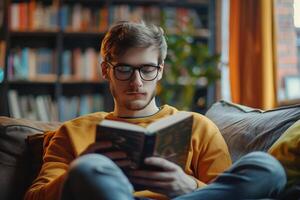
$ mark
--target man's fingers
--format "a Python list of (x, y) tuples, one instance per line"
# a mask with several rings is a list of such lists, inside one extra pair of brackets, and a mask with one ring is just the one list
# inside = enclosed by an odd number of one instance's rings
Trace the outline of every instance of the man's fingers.
[(150, 189), (150, 188), (154, 188), (167, 189), (170, 187), (170, 182), (154, 181), (156, 180), (150, 179), (142, 179), (131, 177), (129, 178), (131, 183), (145, 186)]
[(145, 164), (158, 167), (161, 168), (166, 171), (174, 171), (178, 170), (178, 168), (179, 166), (163, 158), (157, 157), (149, 157), (144, 160)]
[(112, 160), (120, 159), (124, 159), (128, 157), (127, 156), (125, 152), (117, 151), (112, 151), (114, 152), (110, 152), (100, 153), (103, 155), (110, 158)]
[(114, 161), (116, 165), (117, 164), (120, 168), (125, 168), (131, 165), (132, 164), (130, 160), (124, 159), (126, 160), (116, 160)]
[(154, 180), (165, 181), (173, 181), (174, 179), (172, 175), (172, 174), (164, 172), (152, 171), (135, 170), (129, 172), (129, 175), (134, 178), (142, 178)]

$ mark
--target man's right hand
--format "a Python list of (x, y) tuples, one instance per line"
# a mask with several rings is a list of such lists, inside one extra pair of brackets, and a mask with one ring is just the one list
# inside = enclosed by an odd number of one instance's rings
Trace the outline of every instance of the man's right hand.
[(129, 166), (131, 163), (131, 162), (127, 157), (126, 153), (122, 151), (113, 149), (112, 143), (109, 141), (101, 141), (90, 144), (80, 155), (80, 156), (91, 153), (99, 153), (109, 158), (117, 164), (120, 168), (124, 168)]

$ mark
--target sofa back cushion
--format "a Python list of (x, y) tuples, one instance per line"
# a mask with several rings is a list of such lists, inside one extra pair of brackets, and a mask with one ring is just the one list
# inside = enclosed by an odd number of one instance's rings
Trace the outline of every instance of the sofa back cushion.
[(224, 101), (220, 101), (216, 103), (207, 111), (206, 116), (212, 120), (217, 125), (227, 144), (233, 161), (234, 162), (242, 156), (252, 151), (258, 150), (261, 151), (267, 151), (276, 140), (293, 124), (300, 119), (300, 105), (287, 106), (271, 110), (265, 111), (231, 103)]
[[(42, 134), (47, 130), (52, 130), (57, 128), (61, 123), (52, 123), (40, 122), (22, 119), (15, 119), (4, 117), (0, 117), (0, 185), (0, 199), (8, 199), (12, 200), (17, 199), (23, 199), (24, 192), (30, 184), (34, 175), (27, 172), (32, 172), (32, 157), (29, 152), (27, 145), (26, 139), (29, 135)], [(36, 144), (40, 146), (42, 143)]]

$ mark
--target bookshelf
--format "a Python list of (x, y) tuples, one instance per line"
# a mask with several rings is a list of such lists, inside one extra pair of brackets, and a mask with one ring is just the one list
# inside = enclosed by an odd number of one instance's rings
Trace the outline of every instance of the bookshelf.
[[(183, 0), (179, 1), (173, 0), (164, 1), (152, 0), (8, 0), (3, 4), (4, 16), (2, 29), (0, 37), (0, 46), (5, 43), (4, 70), (4, 79), (1, 85), (1, 98), (0, 115), (16, 117), (33, 118), (44, 120), (64, 121), (86, 113), (102, 110), (109, 111), (113, 109), (113, 101), (108, 86), (101, 78), (99, 59), (100, 44), (105, 32), (111, 24), (119, 20), (143, 19), (145, 21), (160, 25), (164, 19), (167, 34), (177, 34), (177, 26), (185, 26), (183, 18), (188, 18), (194, 23), (195, 29), (194, 38), (203, 43), (208, 44), (210, 51), (214, 52), (214, 1), (208, 0)], [(50, 114), (46, 117), (39, 109)]]

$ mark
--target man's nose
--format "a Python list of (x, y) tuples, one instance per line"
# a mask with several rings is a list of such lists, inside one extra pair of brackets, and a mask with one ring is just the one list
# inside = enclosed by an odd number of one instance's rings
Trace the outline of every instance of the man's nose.
[(139, 73), (139, 70), (137, 69), (135, 70), (134, 71), (134, 72), (131, 78), (130, 83), (132, 86), (136, 86), (138, 87), (142, 86), (143, 82), (142, 83), (142, 79)]

